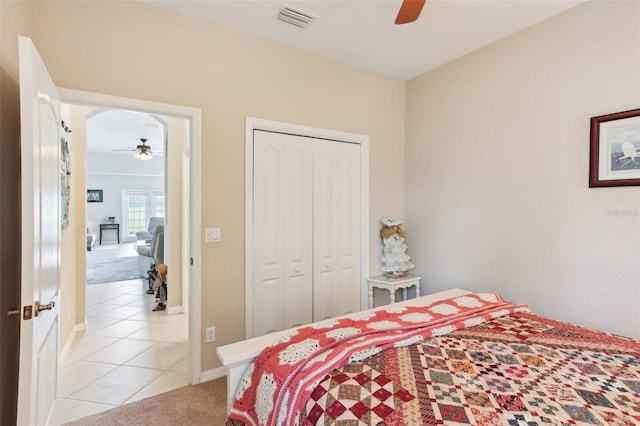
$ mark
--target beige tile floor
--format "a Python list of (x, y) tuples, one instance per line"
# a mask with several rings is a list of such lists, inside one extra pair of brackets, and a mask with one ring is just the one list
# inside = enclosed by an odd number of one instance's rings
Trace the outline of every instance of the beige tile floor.
[(67, 356), (62, 362), (58, 383), (58, 399), (54, 407), (51, 424), (58, 425), (118, 406), (187, 385), (188, 381), (187, 335), (187, 314), (167, 315), (165, 311), (153, 312), (154, 296), (145, 294), (147, 282), (140, 279), (113, 283), (87, 285), (87, 331), (80, 333), (76, 336)]

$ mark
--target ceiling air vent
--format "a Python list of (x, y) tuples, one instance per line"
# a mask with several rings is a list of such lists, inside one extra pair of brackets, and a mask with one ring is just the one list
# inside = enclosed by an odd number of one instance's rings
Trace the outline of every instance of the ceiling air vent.
[(276, 18), (281, 21), (300, 28), (306, 28), (314, 19), (314, 17), (308, 13), (293, 9), (291, 7), (283, 5)]

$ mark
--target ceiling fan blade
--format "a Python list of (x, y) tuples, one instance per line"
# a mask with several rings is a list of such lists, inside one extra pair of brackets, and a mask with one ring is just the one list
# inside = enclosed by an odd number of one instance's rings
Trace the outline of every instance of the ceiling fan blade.
[(399, 25), (408, 23), (413, 22), (419, 17), (426, 0), (404, 0), (398, 13), (395, 23)]

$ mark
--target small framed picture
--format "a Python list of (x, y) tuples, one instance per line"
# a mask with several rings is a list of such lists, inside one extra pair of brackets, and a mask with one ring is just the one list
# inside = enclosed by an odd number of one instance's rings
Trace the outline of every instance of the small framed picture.
[(589, 187), (640, 186), (640, 109), (632, 110), (604, 115), (591, 118), (590, 143), (590, 160)]
[(103, 202), (103, 190), (92, 189), (88, 189), (90, 190), (87, 190), (87, 202)]

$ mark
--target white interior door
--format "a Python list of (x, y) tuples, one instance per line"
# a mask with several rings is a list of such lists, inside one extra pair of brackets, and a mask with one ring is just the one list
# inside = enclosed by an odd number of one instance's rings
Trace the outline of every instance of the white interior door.
[(315, 140), (314, 145), (314, 237), (313, 322), (350, 313), (360, 310), (361, 279), (360, 274), (360, 225), (361, 215), (360, 194), (361, 190), (360, 175), (360, 145), (356, 144), (322, 140)]
[(254, 231), (252, 285), (250, 297), (253, 316), (253, 337), (312, 322), (312, 227), (313, 141), (303, 137), (255, 130), (254, 137), (253, 227)]
[[(21, 293), (23, 312), (20, 336), (20, 362), (17, 423), (21, 425), (42, 425), (46, 423), (56, 397), (58, 361), (58, 318), (60, 267), (60, 170), (61, 129), (59, 96), (42, 60), (30, 39), (19, 37), (19, 63), (20, 85), (22, 202), (22, 254)], [(30, 307), (33, 314), (31, 319), (28, 314)]]

